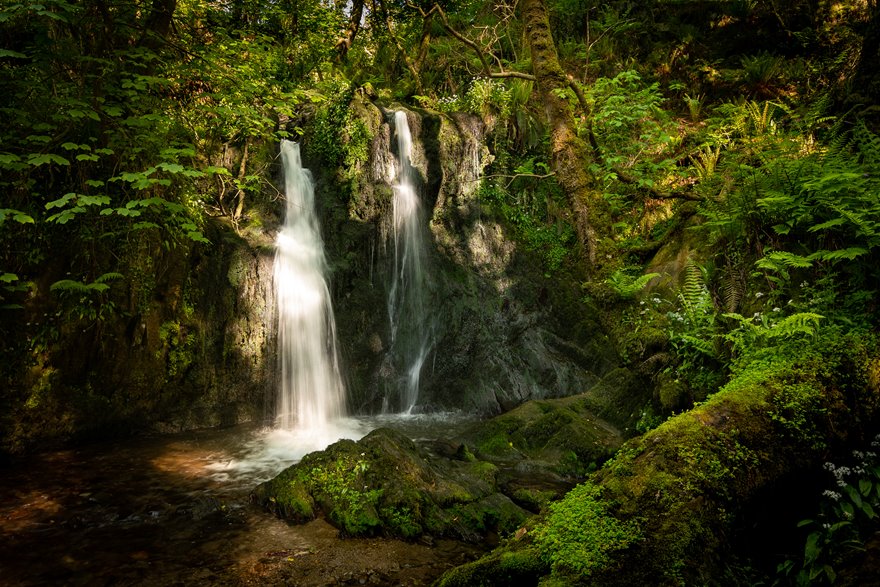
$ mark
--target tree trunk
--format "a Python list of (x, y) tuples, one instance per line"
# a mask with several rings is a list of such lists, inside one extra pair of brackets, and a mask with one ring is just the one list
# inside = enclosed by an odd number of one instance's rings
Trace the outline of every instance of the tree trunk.
[(162, 41), (167, 38), (171, 30), (173, 15), (176, 8), (177, 0), (152, 0), (150, 12), (146, 22), (144, 31), (140, 40), (140, 44), (154, 50), (158, 49)]
[(531, 53), (533, 70), (537, 83), (537, 88), (550, 123), (551, 163), (559, 183), (568, 196), (575, 214), (579, 236), (591, 265), (596, 269), (604, 260), (600, 250), (603, 241), (610, 237), (611, 225), (608, 207), (588, 170), (591, 159), (586, 144), (578, 137), (570, 105), (563, 92), (571, 85), (560, 65), (552, 37), (546, 8), (542, 0), (521, 0), (520, 5), (520, 17), (525, 29)]
[(353, 0), (349, 24), (341, 39), (337, 43), (335, 47), (337, 54), (337, 58), (340, 63), (345, 62), (348, 52), (351, 48), (358, 32), (363, 13), (364, 4), (364, 0)]
[(869, 17), (862, 43), (858, 65), (855, 73), (853, 87), (858, 88), (857, 97), (867, 104), (876, 104), (880, 98), (880, 53), (880, 13), (880, 3), (875, 1), (868, 3)]

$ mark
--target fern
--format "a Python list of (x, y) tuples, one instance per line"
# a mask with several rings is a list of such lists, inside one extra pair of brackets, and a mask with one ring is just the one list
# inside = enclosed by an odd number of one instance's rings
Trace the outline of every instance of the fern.
[(736, 327), (727, 332), (722, 338), (727, 341), (732, 343), (736, 352), (741, 353), (746, 350), (751, 350), (768, 346), (777, 339), (789, 339), (800, 336), (812, 337), (816, 335), (820, 321), (824, 319), (822, 315), (810, 312), (802, 312), (790, 315), (774, 323), (769, 322), (763, 318), (758, 323), (759, 314), (752, 318), (747, 318), (737, 313), (724, 313), (723, 317), (736, 321)]
[(679, 292), (679, 297), (681, 301), (687, 317), (691, 324), (696, 324), (700, 317), (711, 309), (711, 301), (709, 293), (705, 285), (702, 271), (699, 266), (690, 259), (685, 266), (684, 275), (684, 280)]
[(848, 248), (829, 251), (831, 250), (820, 250), (813, 253), (809, 257), (811, 260), (826, 261), (834, 262), (844, 260), (851, 261), (864, 255), (868, 254), (869, 250), (858, 247), (848, 247)]
[(89, 283), (68, 279), (57, 281), (50, 285), (50, 291), (64, 293), (74, 292), (84, 294), (101, 293), (108, 290), (111, 287), (105, 282), (113, 280), (120, 279), (124, 277), (121, 273), (113, 272), (109, 272), (103, 274), (96, 278), (93, 282)]
[(104, 283), (108, 281), (120, 279), (124, 278), (123, 274), (116, 272), (109, 272), (101, 275), (95, 279), (95, 283)]
[(696, 154), (691, 156), (692, 163), (697, 172), (697, 176), (699, 180), (703, 181), (710, 178), (714, 175), (720, 158), (721, 146), (717, 145), (714, 149), (709, 145), (704, 145)]
[(660, 273), (651, 273), (635, 277), (628, 274), (623, 270), (616, 270), (604, 283), (613, 289), (621, 299), (630, 299), (646, 287), (650, 281), (660, 276)]
[(726, 271), (723, 275), (721, 281), (721, 295), (726, 312), (735, 312), (745, 294), (747, 287), (747, 276), (743, 266), (742, 255), (740, 251), (736, 250), (730, 255), (735, 259), (727, 258)]
[(862, 120), (859, 120), (853, 131), (853, 139), (857, 147), (861, 161), (865, 165), (874, 168), (880, 166), (880, 136), (870, 131)]
[(805, 312), (789, 315), (770, 327), (763, 333), (765, 337), (769, 339), (784, 338), (791, 338), (800, 335), (815, 336), (818, 329), (820, 320), (824, 319), (824, 316), (814, 313)]

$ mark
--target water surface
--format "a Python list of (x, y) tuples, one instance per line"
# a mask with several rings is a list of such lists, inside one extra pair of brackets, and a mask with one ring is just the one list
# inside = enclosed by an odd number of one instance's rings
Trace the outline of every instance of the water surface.
[[(479, 549), (451, 541), (403, 542), (379, 538), (339, 540), (336, 530), (321, 519), (302, 526), (291, 526), (249, 503), (251, 489), (306, 453), (334, 440), (298, 432), (240, 427), (82, 447), (37, 455), (0, 470), (0, 585), (358, 585), (428, 585), (447, 568), (474, 558)], [(414, 437), (431, 436), (461, 424), (460, 415), (347, 419), (337, 422), (339, 435), (356, 439), (379, 425), (392, 425)]]

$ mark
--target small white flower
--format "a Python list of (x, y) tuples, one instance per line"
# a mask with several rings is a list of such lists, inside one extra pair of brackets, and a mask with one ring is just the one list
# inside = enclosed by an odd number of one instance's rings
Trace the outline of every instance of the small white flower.
[(771, 311), (776, 312), (780, 312), (782, 308), (776, 307)]
[(764, 295), (763, 292), (756, 292), (755, 294), (755, 298), (760, 298)]

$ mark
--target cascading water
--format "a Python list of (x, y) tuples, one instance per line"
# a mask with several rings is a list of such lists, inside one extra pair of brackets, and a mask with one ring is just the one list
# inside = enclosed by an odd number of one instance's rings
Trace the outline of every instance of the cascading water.
[[(397, 139), (397, 177), (393, 189), (393, 218), (394, 264), (388, 306), (391, 330), (391, 347), (405, 373), (400, 382), (398, 405), (402, 412), (411, 413), (418, 399), (421, 370), (431, 346), (431, 326), (427, 303), (427, 272), (426, 229), (417, 188), (417, 174), (411, 163), (412, 147), (412, 138), (405, 111), (395, 111), (394, 116), (394, 127)], [(386, 397), (385, 411), (393, 408)]]
[(303, 429), (321, 431), (345, 413), (345, 393), (338, 365), (335, 326), (329, 290), (325, 277), (326, 259), (315, 207), (314, 186), (310, 171), (302, 167), (299, 144), (282, 140), (281, 151), (285, 180), (286, 212), (283, 226), (277, 237), (274, 277), (278, 323), (278, 350), (280, 369), (280, 381), (276, 417), (277, 425), (285, 429)]

